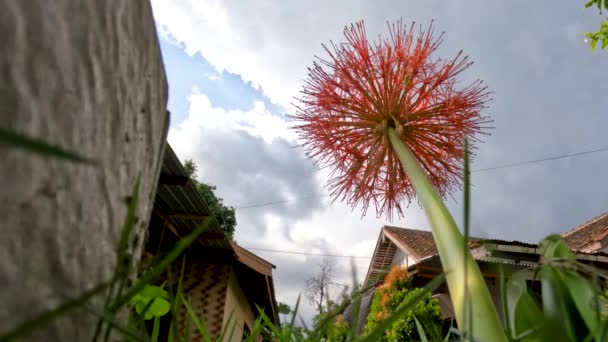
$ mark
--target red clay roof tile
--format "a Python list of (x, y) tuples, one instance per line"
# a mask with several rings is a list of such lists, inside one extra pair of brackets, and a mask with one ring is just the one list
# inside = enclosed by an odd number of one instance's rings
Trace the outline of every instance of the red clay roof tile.
[(564, 239), (571, 249), (578, 251), (584, 249), (584, 247), (596, 241), (596, 237), (603, 236), (608, 230), (608, 211), (602, 215), (597, 217), (578, 226), (563, 234)]

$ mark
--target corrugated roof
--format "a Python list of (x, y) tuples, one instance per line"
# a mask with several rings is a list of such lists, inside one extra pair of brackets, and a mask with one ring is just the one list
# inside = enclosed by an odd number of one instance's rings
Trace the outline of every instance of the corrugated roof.
[[(161, 182), (158, 186), (155, 202), (155, 212), (165, 219), (175, 229), (178, 236), (182, 237), (187, 235), (207, 218), (211, 215), (207, 205), (191, 180), (188, 179), (188, 175), (179, 159), (171, 147), (167, 144), (165, 150), (164, 159), (161, 174)], [(205, 246), (232, 250), (230, 243), (219, 226), (216, 220), (212, 219), (208, 229), (199, 239), (200, 243)], [(163, 179), (186, 179), (185, 183), (177, 184), (171, 181), (163, 182)]]
[(272, 271), (274, 265), (245, 249), (228, 240), (216, 220), (212, 218), (208, 207), (195, 185), (189, 178), (181, 162), (169, 144), (166, 144), (163, 164), (154, 205), (154, 213), (162, 218), (167, 226), (179, 237), (187, 236), (197, 227), (211, 217), (208, 230), (199, 237), (198, 241), (204, 248), (219, 248), (234, 252), (234, 258), (245, 268), (237, 267), (240, 273), (244, 273), (244, 278), (240, 281), (244, 291), (249, 294), (253, 303), (270, 310), (265, 313), (278, 323), (278, 314), (276, 310), (276, 302)]
[(605, 237), (605, 235), (608, 231), (608, 212), (605, 213), (570, 230), (562, 235), (571, 249), (579, 251), (591, 243), (596, 242), (596, 238), (601, 237)]

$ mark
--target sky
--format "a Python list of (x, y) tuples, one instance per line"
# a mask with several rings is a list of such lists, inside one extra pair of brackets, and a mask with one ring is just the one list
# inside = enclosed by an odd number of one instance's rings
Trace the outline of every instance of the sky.
[[(387, 32), (387, 21), (415, 22), (425, 27), (433, 20), (437, 32), (445, 31), (445, 40), (437, 54), (448, 59), (461, 50), (476, 63), (461, 76), (464, 81), (481, 78), (493, 93), (491, 102), (483, 114), (492, 117), (494, 129), (478, 146), (472, 165), (472, 234), (483, 237), (534, 242), (551, 233), (560, 233), (608, 211), (608, 191), (605, 181), (608, 170), (608, 152), (600, 152), (520, 166), (475, 172), (481, 169), (608, 147), (608, 110), (606, 52), (590, 52), (584, 41), (584, 32), (597, 30), (601, 18), (595, 11), (584, 9), (584, 2), (571, 1), (558, 4), (517, 0), (506, 2), (468, 1), (386, 1), (336, 0), (284, 1), (152, 0), (152, 4), (169, 86), (169, 109), (172, 115), (168, 141), (182, 160), (193, 159), (198, 165), (198, 179), (217, 186), (217, 194), (237, 210), (236, 241), (277, 266), (274, 275), (277, 300), (292, 305), (325, 257), (336, 263), (336, 282), (351, 284), (354, 270), (358, 281), (363, 281), (381, 227), (386, 224), (417, 229), (430, 229), (418, 203), (411, 203), (403, 218), (389, 223), (370, 210), (364, 218), (360, 210), (331, 200), (325, 187), (329, 170), (319, 170), (300, 147), (286, 115), (294, 113), (294, 105), (315, 56), (326, 56), (321, 44), (342, 41), (344, 26), (364, 19), (370, 38)], [(462, 222), (462, 193), (457, 191), (447, 203), (457, 222)], [(258, 249), (352, 256), (359, 258), (331, 257), (262, 251)], [(303, 299), (301, 313), (308, 320), (315, 310)]]

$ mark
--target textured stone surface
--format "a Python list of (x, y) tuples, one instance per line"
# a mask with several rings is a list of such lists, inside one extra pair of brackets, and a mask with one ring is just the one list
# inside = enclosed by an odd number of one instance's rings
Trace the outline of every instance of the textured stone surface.
[[(99, 161), (100, 166), (96, 167), (37, 156), (0, 145), (0, 333), (91, 288), (110, 277), (115, 263), (115, 251), (130, 194), (139, 175), (141, 179), (137, 232), (143, 234), (152, 206), (168, 122), (166, 109), (167, 86), (150, 5), (147, 1), (129, 1), (115, 0), (93, 1), (65, 0), (45, 1), (0, 0), (0, 126), (38, 138)], [(29, 337), (33, 341), (89, 341), (97, 319), (82, 309), (52, 323)], [(144, 243), (143, 235), (133, 241), (135, 248)]]

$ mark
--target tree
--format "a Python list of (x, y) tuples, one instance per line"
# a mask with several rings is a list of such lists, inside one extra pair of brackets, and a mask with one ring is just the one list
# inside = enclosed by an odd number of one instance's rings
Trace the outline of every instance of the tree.
[(206, 184), (198, 181), (196, 178), (197, 166), (192, 160), (186, 160), (184, 164), (184, 169), (207, 204), (212, 215), (214, 215), (218, 222), (220, 227), (224, 232), (227, 238), (231, 240), (234, 234), (235, 228), (237, 224), (234, 207), (229, 207), (224, 204), (222, 198), (216, 196), (214, 192), (217, 188), (215, 186)]
[(280, 302), (278, 304), (278, 313), (287, 315), (291, 313), (292, 311), (291, 307), (287, 304)]
[(333, 282), (333, 279), (335, 275), (335, 263), (329, 259), (324, 259), (319, 265), (319, 271), (314, 275), (309, 277), (306, 281), (306, 297), (311, 304), (315, 305), (318, 314), (325, 312), (326, 305), (329, 306), (330, 302), (328, 295), (329, 295), (329, 286), (337, 286), (346, 287), (345, 285)]
[[(589, 32), (585, 33), (589, 44), (592, 51), (595, 50), (598, 41), (602, 41), (601, 49), (608, 48), (608, 18), (600, 23), (600, 29), (595, 32)], [(586, 9), (595, 5), (598, 9), (601, 16), (603, 14), (602, 9), (602, 2), (604, 9), (608, 10), (608, 1), (596, 0), (589, 0), (585, 5)]]

